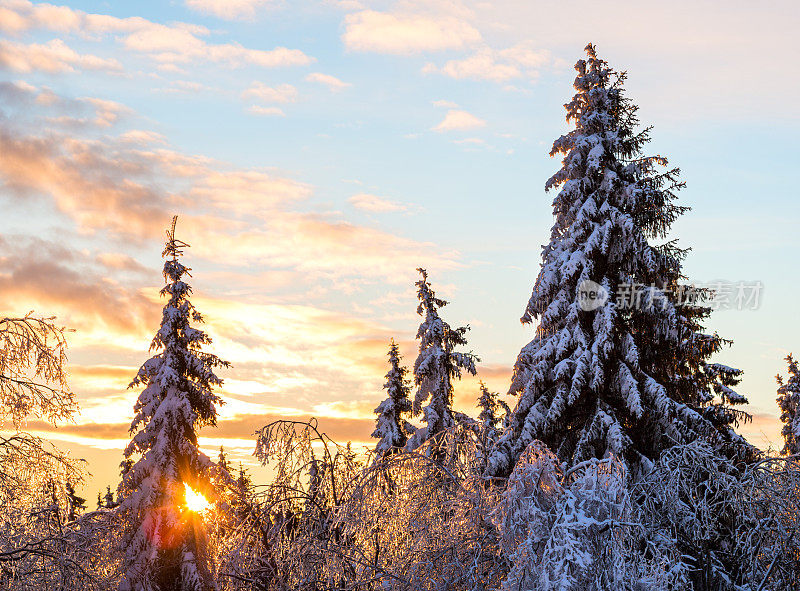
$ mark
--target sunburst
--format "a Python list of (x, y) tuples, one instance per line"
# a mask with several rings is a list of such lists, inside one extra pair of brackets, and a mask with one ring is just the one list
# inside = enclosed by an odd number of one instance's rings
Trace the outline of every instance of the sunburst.
[(210, 508), (210, 504), (205, 496), (191, 488), (188, 484), (185, 483), (185, 505), (188, 510), (196, 513), (200, 513), (204, 512)]

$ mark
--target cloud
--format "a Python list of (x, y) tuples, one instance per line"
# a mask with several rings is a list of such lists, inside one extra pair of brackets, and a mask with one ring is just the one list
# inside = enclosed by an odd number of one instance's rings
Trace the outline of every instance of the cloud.
[(448, 15), (436, 16), (408, 13), (391, 13), (366, 10), (347, 15), (345, 19), (345, 30), (342, 39), (348, 50), (405, 55), (423, 52), (432, 52), (465, 48), (481, 41), (481, 36), (477, 29), (464, 20)]
[(290, 84), (281, 84), (275, 87), (270, 87), (260, 82), (256, 81), (246, 90), (242, 94), (242, 99), (254, 99), (269, 103), (289, 103), (296, 102), (298, 95), (297, 89)]
[[(320, 431), (326, 434), (338, 443), (343, 444), (349, 441), (369, 445), (374, 444), (370, 436), (375, 427), (375, 419), (317, 416), (312, 413), (303, 413), (295, 415), (288, 415), (281, 413), (260, 413), (219, 420), (216, 427), (205, 427), (199, 431), (200, 444), (216, 452), (222, 444), (229, 454), (232, 446), (255, 449), (255, 431), (278, 420), (315, 421)], [(131, 423), (96, 423), (66, 424), (56, 427), (42, 421), (30, 421), (26, 429), (37, 435), (49, 438), (78, 443), (102, 449), (124, 448), (130, 438), (129, 429)]]
[(269, 216), (276, 207), (288, 205), (309, 198), (312, 194), (312, 187), (305, 183), (256, 170), (226, 170), (222, 171), (209, 171), (198, 180), (187, 193), (186, 205), (190, 207), (192, 203), (204, 203), (222, 210), (232, 211), (240, 215), (263, 217)]
[(438, 67), (432, 63), (426, 64), (421, 71), (425, 73), (438, 73), (456, 79), (490, 80), (496, 82), (505, 82), (511, 79), (525, 77), (536, 78), (540, 69), (552, 63), (550, 52), (546, 50), (534, 50), (526, 44), (519, 44), (504, 50), (497, 50), (486, 47), (482, 48), (472, 55), (462, 59), (447, 61), (444, 66)]
[(406, 205), (375, 195), (364, 193), (359, 193), (349, 198), (348, 202), (357, 209), (377, 213), (396, 212), (409, 210)]
[[(33, 4), (27, 0), (15, 0), (14, 5), (5, 7), (0, 20), (0, 29), (10, 34), (19, 34), (30, 29), (41, 29), (80, 35), (89, 38), (111, 34), (116, 36), (126, 49), (146, 55), (163, 66), (173, 66), (192, 62), (203, 63), (209, 62), (222, 63), (232, 67), (250, 65), (268, 68), (308, 65), (316, 60), (299, 50), (277, 47), (271, 50), (259, 50), (246, 48), (237, 43), (211, 44), (201, 38), (212, 33), (203, 26), (180, 22), (167, 25), (156, 23), (140, 17), (119, 18), (101, 14), (90, 14), (64, 6), (56, 6), (45, 4)], [(103, 62), (93, 56), (83, 56), (89, 58), (86, 64), (97, 69)]]
[(253, 105), (248, 108), (248, 112), (254, 115), (263, 116), (271, 116), (286, 117), (284, 112), (281, 108), (275, 107), (266, 107), (259, 105)]
[(37, 88), (29, 84), (13, 83), (0, 83), (0, 92), (8, 96), (9, 100), (6, 104), (6, 108), (23, 107), (35, 104), (44, 107), (53, 113), (44, 119), (48, 124), (53, 124), (61, 128), (73, 131), (96, 128), (111, 128), (123, 118), (127, 117), (134, 112), (128, 107), (118, 102), (94, 97), (65, 98), (55, 94), (52, 90), (46, 87)]
[(125, 38), (124, 44), (127, 49), (147, 54), (158, 62), (172, 64), (199, 61), (209, 61), (223, 63), (235, 67), (251, 65), (269, 68), (299, 66), (307, 65), (316, 61), (299, 50), (280, 47), (270, 50), (256, 50), (243, 47), (237, 43), (215, 44), (206, 43), (190, 30), (180, 27), (151, 23), (147, 26), (135, 31)]
[(99, 127), (110, 127), (116, 123), (121, 116), (131, 114), (132, 110), (126, 106), (114, 101), (92, 97), (86, 97), (78, 100), (84, 101), (95, 109), (95, 117), (93, 123)]
[(332, 91), (338, 91), (351, 86), (352, 84), (344, 82), (333, 76), (317, 72), (308, 74), (305, 78), (306, 81), (324, 84)]
[(168, 93), (193, 93), (195, 94), (204, 91), (212, 90), (211, 88), (201, 83), (195, 81), (179, 80), (170, 82), (170, 86), (162, 89), (161, 92)]
[(22, 73), (28, 73), (36, 71), (52, 73), (74, 72), (78, 69), (83, 70), (96, 70), (110, 72), (119, 72), (123, 69), (121, 64), (115, 59), (106, 59), (86, 54), (79, 54), (66, 45), (62, 40), (55, 39), (43, 44), (36, 44), (24, 45), (5, 40), (0, 40), (0, 68)]
[[(182, 226), (190, 233), (193, 255), (254, 273), (272, 269), (291, 270), (298, 277), (312, 278), (317, 285), (322, 277), (339, 285), (347, 277), (350, 290), (365, 282), (384, 280), (394, 285), (409, 282), (420, 263), (443, 268), (457, 267), (458, 252), (346, 221), (339, 212), (297, 211), (297, 205), (312, 196), (313, 187), (270, 170), (238, 169), (202, 156), (184, 154), (166, 147), (158, 134), (127, 132), (118, 137), (107, 136), (86, 138), (50, 129), (40, 134), (32, 134), (7, 120), (0, 120), (0, 179), (10, 208), (30, 208), (32, 200), (55, 209), (83, 233), (94, 233), (140, 245), (161, 236), (165, 225), (175, 211), (180, 211)], [(11, 84), (0, 88), (21, 110), (49, 112), (71, 102), (43, 89), (37, 93)], [(101, 106), (106, 103), (79, 99), (78, 104)]]
[(265, 265), (275, 268), (290, 268), (313, 277), (340, 280), (346, 277), (351, 288), (355, 281), (379, 280), (393, 285), (406, 284), (414, 278), (416, 269), (422, 262), (443, 269), (457, 267), (458, 252), (438, 248), (432, 243), (422, 243), (376, 229), (329, 217), (321, 214), (274, 210), (254, 223), (227, 221), (222, 227), (217, 219), (198, 217), (186, 218), (185, 222), (197, 238), (193, 243), (195, 253), (211, 261), (251, 267)]
[(458, 130), (468, 130), (486, 126), (486, 121), (475, 116), (466, 111), (451, 109), (447, 113), (444, 119), (437, 125), (433, 129), (440, 132)]
[(119, 136), (119, 139), (124, 142), (144, 146), (154, 144), (166, 144), (166, 139), (162, 134), (149, 130), (134, 129), (125, 132)]
[(102, 228), (141, 238), (161, 231), (157, 228), (168, 217), (167, 192), (151, 184), (139, 156), (135, 152), (121, 153), (98, 141), (84, 141), (74, 138), (59, 137), (51, 133), (41, 137), (22, 135), (7, 127), (0, 129), (0, 152), (4, 154), (0, 162), (0, 180), (11, 195), (24, 200), (36, 195), (51, 197), (60, 211), (75, 219), (86, 229)]
[(486, 141), (481, 138), (475, 138), (469, 137), (471, 138), (466, 138), (454, 140), (453, 139), (454, 143), (462, 145), (485, 145)]
[(256, 10), (262, 7), (271, 4), (270, 0), (186, 0), (186, 6), (196, 11), (216, 17), (225, 20), (246, 20), (253, 19), (256, 15)]
[(51, 241), (20, 236), (0, 237), (0, 290), (5, 308), (23, 314), (32, 308), (45, 315), (56, 315), (59, 322), (79, 331), (76, 335), (68, 335), (69, 341), (90, 342), (106, 342), (108, 333), (116, 333), (122, 342), (132, 335), (139, 338), (147, 331), (146, 327), (157, 321), (156, 311), (147, 299), (135, 290), (128, 289), (114, 280), (114, 270), (82, 252)]
[(451, 101), (443, 100), (437, 100), (432, 102), (433, 106), (440, 108), (447, 108), (456, 109), (460, 106), (456, 103)]

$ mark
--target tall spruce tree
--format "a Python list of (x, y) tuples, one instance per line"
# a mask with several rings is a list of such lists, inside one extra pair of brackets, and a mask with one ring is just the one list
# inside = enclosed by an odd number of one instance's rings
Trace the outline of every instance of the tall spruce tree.
[(610, 453), (627, 462), (634, 476), (651, 465), (665, 447), (703, 437), (719, 442), (737, 439), (729, 425), (740, 417), (729, 406), (746, 400), (732, 390), (740, 371), (706, 361), (726, 341), (700, 332), (709, 309), (698, 304), (681, 305), (683, 251), (673, 241), (654, 246), (651, 241), (665, 237), (674, 221), (687, 209), (674, 202), (681, 187), (678, 169), (665, 169), (666, 158), (642, 154), (650, 139), (649, 128), (639, 129), (636, 106), (624, 94), (625, 74), (613, 71), (590, 44), (586, 47), (587, 59), (576, 62), (575, 96), (565, 106), (568, 120), (575, 128), (554, 142), (550, 155), (563, 155), (561, 169), (546, 182), (546, 190), (560, 189), (553, 202), (555, 218), (549, 243), (543, 247), (542, 266), (521, 322), (539, 321), (534, 340), (521, 350), (515, 365), (510, 392), (520, 396), (506, 430), (490, 458), (488, 473), (507, 476), (524, 449), (535, 439), (542, 440), (570, 465)]
[(439, 315), (438, 310), (449, 302), (436, 297), (428, 279), (426, 269), (418, 268), (422, 278), (416, 282), (419, 302), (416, 312), (425, 319), (419, 326), (416, 338), (420, 341), (419, 353), (414, 366), (414, 380), (417, 387), (413, 407), (414, 415), (423, 414), (423, 422), (427, 425), (417, 430), (406, 446), (412, 450), (441, 432), (454, 426), (462, 416), (452, 410), (454, 380), (460, 379), (463, 371), (476, 375), (475, 362), (480, 360), (474, 354), (454, 351), (456, 347), (468, 344), (465, 335), (470, 326), (451, 328)]
[(229, 364), (201, 348), (211, 342), (207, 334), (191, 324), (204, 321), (189, 300), (191, 288), (182, 278), (191, 271), (178, 260), (187, 244), (175, 238), (175, 217), (163, 252), (165, 259), (163, 272), (166, 283), (160, 294), (169, 298), (163, 310), (161, 325), (152, 342), (150, 350), (158, 352), (142, 365), (130, 387), (144, 386), (134, 407), (135, 415), (130, 428), (133, 437), (125, 452), (126, 459), (138, 458), (125, 473), (120, 489), (122, 500), (118, 510), (125, 528), (121, 542), (125, 553), (124, 571), (120, 589), (124, 591), (206, 591), (217, 588), (212, 578), (202, 519), (185, 507), (186, 485), (211, 498), (215, 496), (212, 478), (214, 463), (199, 450), (196, 430), (204, 425), (216, 425), (217, 407), (223, 401), (212, 390), (223, 382), (213, 371)]
[(371, 436), (378, 439), (375, 449), (375, 454), (379, 457), (405, 446), (409, 436), (415, 429), (403, 418), (410, 413), (412, 406), (409, 396), (410, 386), (406, 377), (408, 370), (399, 364), (401, 358), (397, 344), (392, 338), (388, 355), (390, 368), (385, 377), (386, 381), (383, 388), (387, 391), (387, 398), (373, 411), (377, 414), (376, 427)]
[(785, 382), (780, 375), (775, 376), (779, 386), (777, 391), (778, 395), (777, 402), (781, 412), (780, 419), (783, 424), (782, 433), (784, 440), (784, 447), (780, 453), (790, 455), (800, 454), (800, 370), (797, 363), (791, 354), (785, 358), (788, 365), (788, 376)]

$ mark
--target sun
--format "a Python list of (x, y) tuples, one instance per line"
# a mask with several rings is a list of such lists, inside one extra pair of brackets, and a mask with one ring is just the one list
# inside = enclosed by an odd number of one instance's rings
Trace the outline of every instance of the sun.
[(188, 510), (197, 513), (202, 513), (210, 508), (210, 504), (206, 498), (200, 493), (192, 489), (188, 484), (184, 483), (185, 487), (185, 505)]

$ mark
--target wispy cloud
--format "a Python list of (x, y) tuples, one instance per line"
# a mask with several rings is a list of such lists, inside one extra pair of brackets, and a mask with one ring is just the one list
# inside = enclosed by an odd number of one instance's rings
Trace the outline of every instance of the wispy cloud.
[(285, 117), (285, 112), (281, 108), (277, 107), (267, 107), (260, 105), (253, 105), (248, 108), (248, 112), (254, 115), (261, 116), (270, 116)]
[(287, 103), (296, 102), (298, 95), (297, 89), (290, 84), (283, 84), (273, 87), (268, 86), (261, 82), (257, 81), (242, 93), (242, 99), (254, 99), (269, 103)]
[(305, 80), (311, 82), (325, 84), (331, 91), (339, 91), (351, 86), (352, 84), (342, 81), (334, 76), (318, 72), (309, 73), (305, 78)]
[(375, 213), (397, 212), (408, 211), (408, 206), (404, 204), (391, 200), (387, 198), (371, 194), (363, 193), (359, 193), (349, 198), (348, 201), (354, 208)]
[(442, 121), (432, 129), (441, 132), (459, 130), (467, 130), (474, 129), (486, 126), (486, 121), (466, 111), (462, 110), (451, 109), (447, 113)]

